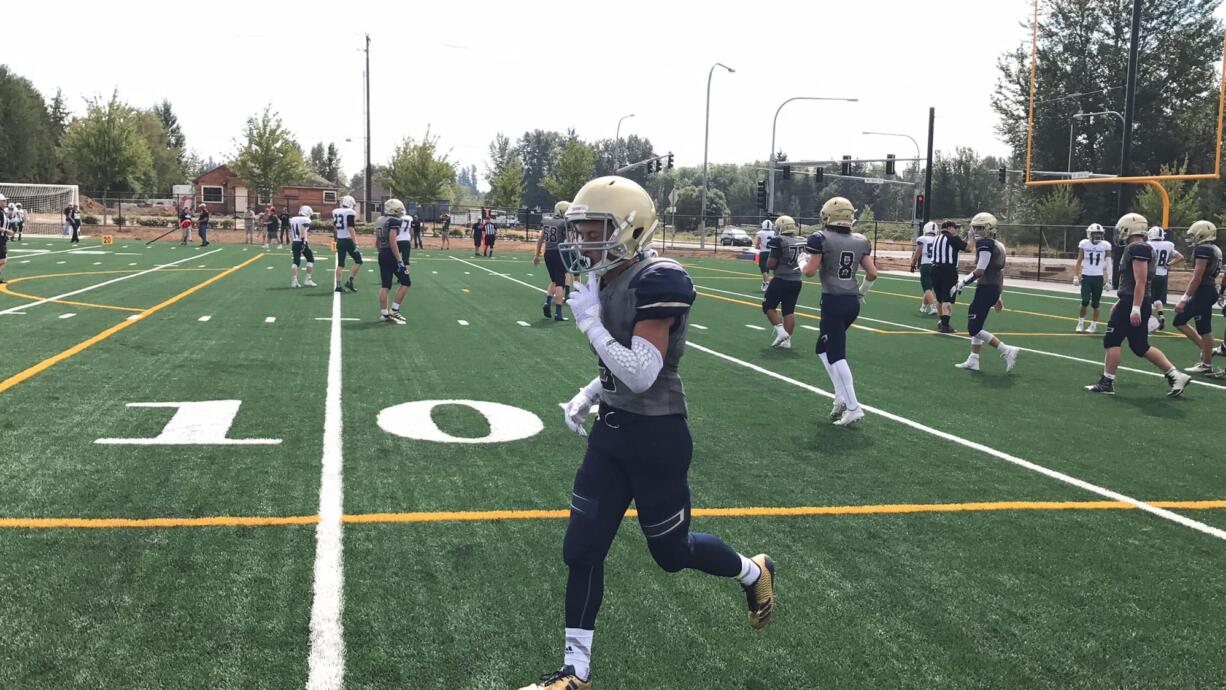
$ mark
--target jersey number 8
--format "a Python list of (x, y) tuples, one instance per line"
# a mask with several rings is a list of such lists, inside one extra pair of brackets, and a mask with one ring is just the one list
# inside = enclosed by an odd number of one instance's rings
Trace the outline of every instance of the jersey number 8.
[(849, 251), (840, 252), (839, 259), (838, 278), (842, 280), (851, 280), (855, 272), (854, 262), (855, 256), (853, 252)]

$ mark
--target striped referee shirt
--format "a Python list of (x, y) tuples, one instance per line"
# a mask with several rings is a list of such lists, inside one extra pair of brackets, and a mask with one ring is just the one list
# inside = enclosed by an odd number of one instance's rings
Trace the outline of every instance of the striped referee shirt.
[(940, 231), (936, 237), (933, 247), (933, 263), (937, 266), (958, 266), (958, 255), (960, 251), (965, 251), (968, 247), (964, 239), (958, 235)]

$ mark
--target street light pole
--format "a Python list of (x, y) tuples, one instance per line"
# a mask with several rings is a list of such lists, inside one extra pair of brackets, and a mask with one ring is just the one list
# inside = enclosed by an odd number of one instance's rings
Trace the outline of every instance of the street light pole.
[[(918, 170), (920, 156), (920, 148), (917, 141), (909, 135), (901, 133), (878, 132), (872, 131), (863, 131), (862, 135), (869, 135), (908, 138), (915, 146), (917, 163), (916, 164)], [(913, 214), (913, 232), (915, 236), (919, 236), (923, 220)]]
[(787, 99), (778, 106), (773, 121), (772, 127), (771, 148), (769, 160), (768, 179), (769, 194), (768, 199), (768, 212), (773, 213), (774, 208), (776, 156), (775, 148), (776, 140), (777, 120), (780, 112), (784, 106), (793, 101), (799, 100), (818, 101), (829, 101), (858, 102), (858, 98), (838, 98), (799, 96)]
[(615, 143), (618, 165), (623, 164), (623, 158), (624, 158), (620, 141), (620, 129), (622, 122), (626, 119), (632, 118), (636, 115), (632, 113), (623, 116), (618, 120), (615, 137)]
[(735, 73), (735, 69), (718, 62), (709, 69), (706, 97), (706, 112), (704, 130), (703, 186), (701, 191), (700, 212), (700, 220), (702, 231), (699, 237), (700, 241), (700, 248), (705, 248), (705, 215), (708, 187), (708, 157), (709, 135), (710, 92), (714, 69), (719, 66), (731, 73)]

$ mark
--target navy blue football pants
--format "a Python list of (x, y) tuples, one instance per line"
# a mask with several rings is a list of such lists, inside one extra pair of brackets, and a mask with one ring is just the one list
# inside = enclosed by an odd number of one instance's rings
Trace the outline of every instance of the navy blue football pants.
[(603, 564), (621, 521), (632, 499), (650, 552), (657, 564), (669, 573), (689, 568), (724, 577), (737, 577), (741, 567), (739, 554), (715, 536), (690, 532), (690, 495), (687, 476), (692, 454), (692, 442), (685, 419), (679, 415), (650, 417), (638, 415), (603, 406), (593, 427), (585, 457), (575, 476), (570, 515), (563, 547), (563, 558), (569, 569), (566, 593), (565, 619), (567, 628), (594, 629), (597, 612), (603, 599)]

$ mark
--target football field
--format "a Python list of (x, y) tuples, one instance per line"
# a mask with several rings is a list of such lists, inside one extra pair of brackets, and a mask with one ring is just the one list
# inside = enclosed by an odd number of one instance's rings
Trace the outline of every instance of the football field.
[[(185, 248), (132, 241), (78, 249), (33, 240), (11, 244), (0, 306), (0, 688), (93, 688), (517, 688), (561, 664), (563, 588), (562, 540), (572, 480), (585, 444), (563, 425), (559, 406), (596, 375), (594, 356), (574, 325), (541, 318), (545, 270), (524, 253), (482, 258), (430, 249), (414, 253), (405, 327), (377, 320), (378, 271), (370, 248), (354, 295), (331, 292), (332, 253), (318, 252), (317, 288), (291, 289), (288, 252), (238, 245)], [(1226, 654), (1226, 482), (1220, 430), (1226, 387), (1203, 379), (1173, 400), (1161, 375), (1126, 350), (1114, 398), (1083, 392), (1102, 372), (1101, 334), (1074, 335), (1078, 299), (1066, 293), (1006, 288), (1004, 312), (990, 314), (987, 329), (1025, 350), (1012, 374), (989, 348), (978, 374), (953, 368), (970, 350), (966, 338), (937, 335), (935, 317), (919, 315), (917, 281), (889, 275), (878, 281), (848, 339), (849, 359), (868, 418), (848, 430), (828, 423), (832, 387), (815, 355), (820, 285), (805, 284), (793, 350), (771, 350), (756, 268), (746, 261), (682, 259), (697, 288), (682, 371), (695, 449), (691, 472), (695, 530), (714, 533), (745, 554), (769, 553), (778, 565), (776, 615), (767, 630), (752, 631), (737, 584), (691, 572), (665, 574), (652, 561), (635, 519), (627, 519), (607, 562), (605, 598), (592, 654), (596, 688), (1033, 687), (1222, 687)], [(1188, 341), (1163, 332), (1152, 339), (1182, 368), (1198, 357)], [(960, 300), (952, 323), (963, 333), (971, 289)]]

